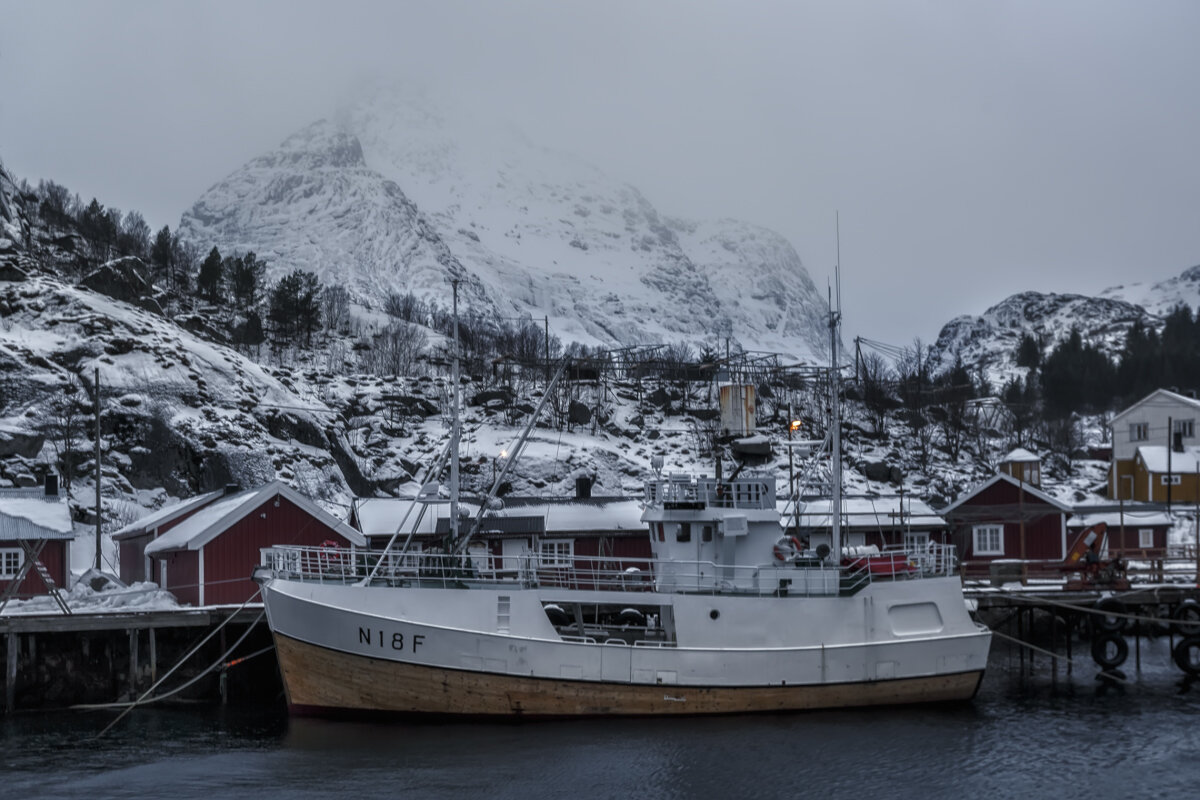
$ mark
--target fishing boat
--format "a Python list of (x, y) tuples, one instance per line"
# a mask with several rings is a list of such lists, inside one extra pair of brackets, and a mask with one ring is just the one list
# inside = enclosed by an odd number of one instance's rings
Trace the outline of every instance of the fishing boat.
[[(644, 487), (644, 515), (652, 558), (578, 557), (543, 551), (495, 558), (470, 547), (490, 504), (480, 503), (477, 520), (460, 531), (456, 461), (457, 414), (448, 445), (452, 537), (445, 553), (412, 552), (395, 536), (385, 551), (271, 547), (257, 572), (291, 712), (322, 715), (365, 714), (503, 718), (725, 714), (960, 700), (972, 698), (984, 675), (991, 632), (969, 618), (951, 546), (936, 544), (849, 556), (842, 552), (838, 522), (840, 479), (838, 424), (831, 425), (834, 515), (832, 545), (805, 552), (783, 530), (773, 474), (746, 472), (726, 478), (664, 472), (659, 459)], [(433, 482), (422, 492), (427, 500), (445, 499)], [(831, 340), (836, 365), (837, 319), (831, 315)], [(837, 419), (836, 367), (831, 398)]]

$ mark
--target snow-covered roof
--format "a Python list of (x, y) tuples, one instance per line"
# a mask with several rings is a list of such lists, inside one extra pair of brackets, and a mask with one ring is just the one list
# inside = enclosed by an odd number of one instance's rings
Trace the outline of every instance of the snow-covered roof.
[(1169, 452), (1169, 448), (1164, 445), (1144, 445), (1137, 448), (1136, 455), (1145, 465), (1148, 472), (1155, 473), (1166, 473), (1170, 471), (1177, 474), (1182, 473), (1196, 474), (1200, 469), (1200, 447), (1193, 446), (1185, 447), (1183, 452)]
[(175, 550), (198, 550), (273, 496), (280, 495), (314, 516), (356, 545), (366, 545), (365, 537), (352, 527), (334, 517), (284, 483), (276, 481), (258, 489), (245, 491), (220, 499), (201, 509), (147, 545), (144, 552), (148, 555)]
[[(1170, 515), (1162, 511), (1141, 509), (1135, 504), (1128, 504), (1123, 516), (1123, 523), (1126, 528), (1135, 528), (1141, 526), (1173, 526), (1173, 520)], [(1103, 523), (1110, 528), (1119, 528), (1122, 523), (1122, 514), (1118, 511), (1089, 512), (1086, 506), (1076, 508), (1076, 513), (1067, 524), (1072, 529), (1084, 528)]]
[[(903, 515), (901, 515), (901, 498), (897, 496), (859, 496), (843, 498), (841, 519), (842, 525), (848, 528), (869, 529), (896, 529), (902, 527), (910, 527), (922, 529), (947, 527), (947, 522), (922, 500), (910, 497), (903, 499)], [(804, 502), (800, 515), (800, 526), (811, 528), (829, 528), (832, 524), (830, 516), (831, 502), (828, 498)], [(794, 517), (790, 514), (781, 521), (785, 526), (791, 524)], [(788, 501), (783, 500), (780, 506), (786, 505)]]
[(1026, 494), (1069, 514), (1073, 509), (1047, 493), (1033, 487), (1029, 483), (1021, 482), (1006, 473), (997, 473), (988, 480), (965, 493), (952, 503), (943, 509), (941, 513), (947, 518), (951, 517), (953, 511), (982, 492), (1001, 481), (1009, 482), (1012, 486), (1021, 488)]
[(165, 506), (125, 526), (112, 535), (114, 540), (121, 540), (146, 534), (155, 528), (171, 521), (195, 509), (205, 505), (223, 494), (222, 490), (202, 494), (181, 502)]
[[(509, 500), (502, 508), (490, 511), (485, 518), (541, 517), (545, 519), (545, 532), (550, 533), (604, 531), (643, 530), (645, 526), (641, 519), (642, 509), (639, 498), (602, 498), (557, 501), (522, 498)], [(370, 498), (357, 501), (355, 509), (357, 519), (362, 532), (369, 536), (391, 536), (408, 513), (403, 532), (412, 530), (420, 509), (408, 510), (417, 502), (408, 498)], [(429, 505), (415, 533), (420, 534), (435, 534), (438, 519), (449, 519), (449, 505), (444, 502)], [(459, 506), (472, 517), (478, 512), (478, 503), (464, 502)]]
[(1019, 462), (1040, 462), (1040, 457), (1025, 448), (1017, 447), (1010, 452), (1002, 459), (1002, 463)]
[(13, 541), (35, 539), (74, 539), (74, 534), (69, 506), (64, 496), (46, 495), (42, 487), (34, 488), (0, 489), (0, 541)]
[(1200, 412), (1200, 401), (1166, 389), (1157, 389), (1145, 397), (1114, 415), (1112, 425), (1116, 426), (1119, 420), (1148, 404), (1156, 402), (1168, 404), (1172, 407), (1184, 406), (1193, 408)]

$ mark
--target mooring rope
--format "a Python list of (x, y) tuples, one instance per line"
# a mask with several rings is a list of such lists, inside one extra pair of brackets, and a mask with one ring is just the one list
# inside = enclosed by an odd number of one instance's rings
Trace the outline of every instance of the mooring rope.
[(1084, 613), (1107, 617), (1119, 618), (1142, 622), (1164, 624), (1178, 623), (1181, 628), (1193, 626), (1200, 631), (1200, 620), (1193, 621), (1187, 620), (1173, 620), (1168, 617), (1162, 617), (1146, 616), (1077, 605), (1044, 598), (1028, 598), (1020, 596), (1012, 596), (1011, 599), (1031, 604), (1044, 604), (1063, 608)]
[[(1086, 662), (1082, 662), (1077, 658), (1070, 658), (1036, 646), (1012, 636), (1003, 633), (995, 629), (990, 629), (993, 634), (1007, 640), (1055, 659), (1061, 659), (1072, 665), (1078, 666), (1082, 669), (1086, 668)], [(1110, 670), (1102, 669), (1101, 674), (1106, 678), (1128, 684), (1129, 680)]]
[[(263, 619), (263, 614), (259, 614), (254, 620), (228, 650), (224, 651), (220, 658), (210, 664), (190, 680), (168, 692), (148, 699), (144, 696), (135, 702), (127, 703), (97, 703), (86, 705), (71, 705), (73, 710), (127, 709), (132, 710), (134, 706), (140, 704), (144, 705), (157, 702), (175, 696), (218, 667), (227, 668), (232, 665), (261, 654), (275, 647), (265, 648), (243, 658), (237, 658), (233, 661), (228, 663), (222, 663), (242, 643), (258, 623), (258, 620)], [(103, 729), (97, 739), (104, 734)], [(112, 724), (117, 724), (115, 719)]]
[[(140, 697), (135, 701), (126, 705), (124, 710), (99, 733), (93, 738), (98, 739), (102, 737), (132, 710), (140, 705), (172, 674), (181, 666), (218, 632), (224, 628), (236, 615), (261, 593), (261, 586), (236, 610), (232, 613), (197, 644), (173, 667), (157, 681)], [(265, 609), (247, 629), (235, 644), (235, 648), (249, 634), (265, 614)], [(189, 685), (213, 669), (214, 664), (202, 672), (194, 680), (183, 686)], [(120, 707), (122, 704), (108, 704), (108, 707)], [(153, 699), (158, 700), (171, 695), (165, 695)], [(180, 687), (169, 694), (173, 694), (184, 687)], [(222, 661), (232, 649), (222, 656)]]

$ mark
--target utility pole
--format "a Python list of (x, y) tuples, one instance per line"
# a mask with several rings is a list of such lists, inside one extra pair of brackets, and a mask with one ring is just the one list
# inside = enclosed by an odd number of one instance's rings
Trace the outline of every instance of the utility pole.
[(453, 369), (452, 373), (453, 387), (453, 410), (450, 451), (450, 528), (452, 547), (458, 547), (459, 525), (459, 465), (460, 405), (459, 397), (460, 389), (460, 356), (458, 302), (458, 291), (459, 281), (455, 278), (452, 282), (453, 294), (454, 343)]
[(550, 381), (550, 363), (551, 359), (549, 345), (548, 314), (544, 319), (545, 363), (544, 373), (547, 386)]
[(1171, 511), (1172, 499), (1172, 454), (1174, 445), (1173, 436), (1173, 418), (1168, 416), (1168, 441), (1167, 462), (1166, 493), (1166, 502), (1168, 515)]
[(101, 505), (101, 432), (100, 377), (99, 368), (96, 366), (94, 374), (94, 386), (95, 394), (94, 401), (95, 423), (95, 452), (94, 456), (95, 466), (94, 472), (95, 490), (95, 558), (94, 569), (101, 570), (102, 564), (102, 528)]

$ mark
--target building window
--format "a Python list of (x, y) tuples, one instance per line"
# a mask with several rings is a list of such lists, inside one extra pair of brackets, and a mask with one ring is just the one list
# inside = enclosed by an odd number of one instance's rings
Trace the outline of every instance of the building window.
[(1139, 539), (1139, 549), (1149, 549), (1154, 547), (1154, 533), (1153, 529), (1139, 529), (1138, 533)]
[(21, 567), (22, 563), (22, 550), (15, 548), (7, 548), (5, 549), (0, 549), (0, 579), (8, 579), (15, 578)]
[(1180, 435), (1184, 438), (1194, 438), (1194, 419), (1173, 420), (1173, 432)]
[(1143, 422), (1141, 423), (1134, 423), (1130, 425), (1130, 441), (1146, 441), (1149, 437), (1149, 427), (1148, 423)]
[(973, 527), (973, 555), (1004, 555), (1003, 538), (1003, 527), (999, 525), (982, 525)]
[(541, 541), (539, 552), (539, 562), (541, 567), (570, 567), (573, 563), (573, 540)]
[(1167, 485), (1176, 486), (1181, 485), (1181, 475), (1177, 474), (1172, 474), (1170, 475), (1161, 475), (1160, 478), (1161, 485)]

